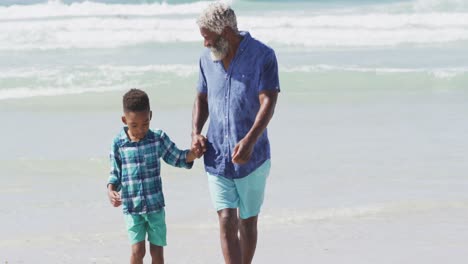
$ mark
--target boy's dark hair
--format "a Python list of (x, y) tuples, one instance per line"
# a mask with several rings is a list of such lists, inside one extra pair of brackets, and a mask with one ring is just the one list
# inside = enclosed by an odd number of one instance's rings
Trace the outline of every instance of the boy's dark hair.
[(148, 96), (144, 91), (137, 89), (130, 89), (123, 97), (123, 108), (124, 112), (135, 112), (150, 111), (150, 105)]

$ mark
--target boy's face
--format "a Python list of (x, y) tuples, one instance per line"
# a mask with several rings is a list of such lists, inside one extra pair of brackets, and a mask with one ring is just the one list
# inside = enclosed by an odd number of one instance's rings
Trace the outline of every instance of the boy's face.
[(122, 122), (128, 126), (128, 134), (129, 138), (133, 141), (138, 141), (144, 138), (149, 129), (149, 126), (152, 115), (152, 111), (144, 111), (140, 112), (125, 112), (122, 118)]

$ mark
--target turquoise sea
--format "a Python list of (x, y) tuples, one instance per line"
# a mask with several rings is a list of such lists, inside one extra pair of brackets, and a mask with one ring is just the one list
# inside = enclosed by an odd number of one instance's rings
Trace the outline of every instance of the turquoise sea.
[[(237, 14), (239, 27), (276, 50), (280, 72), (281, 92), (275, 116), (269, 127), (273, 159), (266, 200), (260, 220), (260, 235), (255, 263), (463, 263), (468, 242), (468, 193), (468, 1), (460, 0), (330, 0), (293, 1), (233, 0), (232, 5)], [(198, 74), (197, 62), (204, 46), (196, 24), (196, 17), (210, 1), (104, 0), (100, 1), (48, 0), (1, 0), (0, 5), (0, 113), (3, 135), (0, 157), (0, 263), (126, 263), (130, 252), (121, 211), (111, 207), (107, 200), (105, 188), (109, 167), (107, 158), (110, 142), (121, 126), (121, 96), (132, 86), (149, 92), (154, 114), (151, 127), (164, 129), (182, 149), (190, 144), (191, 110)], [(200, 160), (191, 171), (164, 167), (162, 172), (167, 205), (168, 239), (166, 263), (223, 263), (218, 239), (216, 214), (211, 207), (202, 164)]]

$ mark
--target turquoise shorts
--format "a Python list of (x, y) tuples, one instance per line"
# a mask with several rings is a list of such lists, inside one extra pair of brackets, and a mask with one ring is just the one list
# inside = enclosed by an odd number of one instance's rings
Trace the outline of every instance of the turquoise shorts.
[(151, 244), (159, 246), (166, 246), (166, 231), (165, 214), (165, 210), (161, 209), (160, 211), (152, 213), (147, 214), (137, 215), (125, 214), (125, 220), (129, 239), (132, 245), (145, 240), (147, 233), (148, 235), (148, 240)]
[(208, 180), (211, 198), (213, 205), (217, 211), (228, 208), (239, 208), (239, 214), (241, 219), (245, 219), (259, 215), (262, 204), (263, 204), (266, 181), (270, 170), (271, 164), (270, 160), (267, 160), (257, 169), (247, 176), (239, 179), (230, 179), (208, 173)]

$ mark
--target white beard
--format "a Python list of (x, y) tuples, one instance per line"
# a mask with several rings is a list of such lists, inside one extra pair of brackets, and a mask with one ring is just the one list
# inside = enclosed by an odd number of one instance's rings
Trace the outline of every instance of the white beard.
[(228, 51), (229, 45), (228, 41), (221, 37), (217, 43), (216, 42), (216, 46), (210, 47), (211, 53), (211, 57), (213, 61), (220, 61), (227, 55)]

